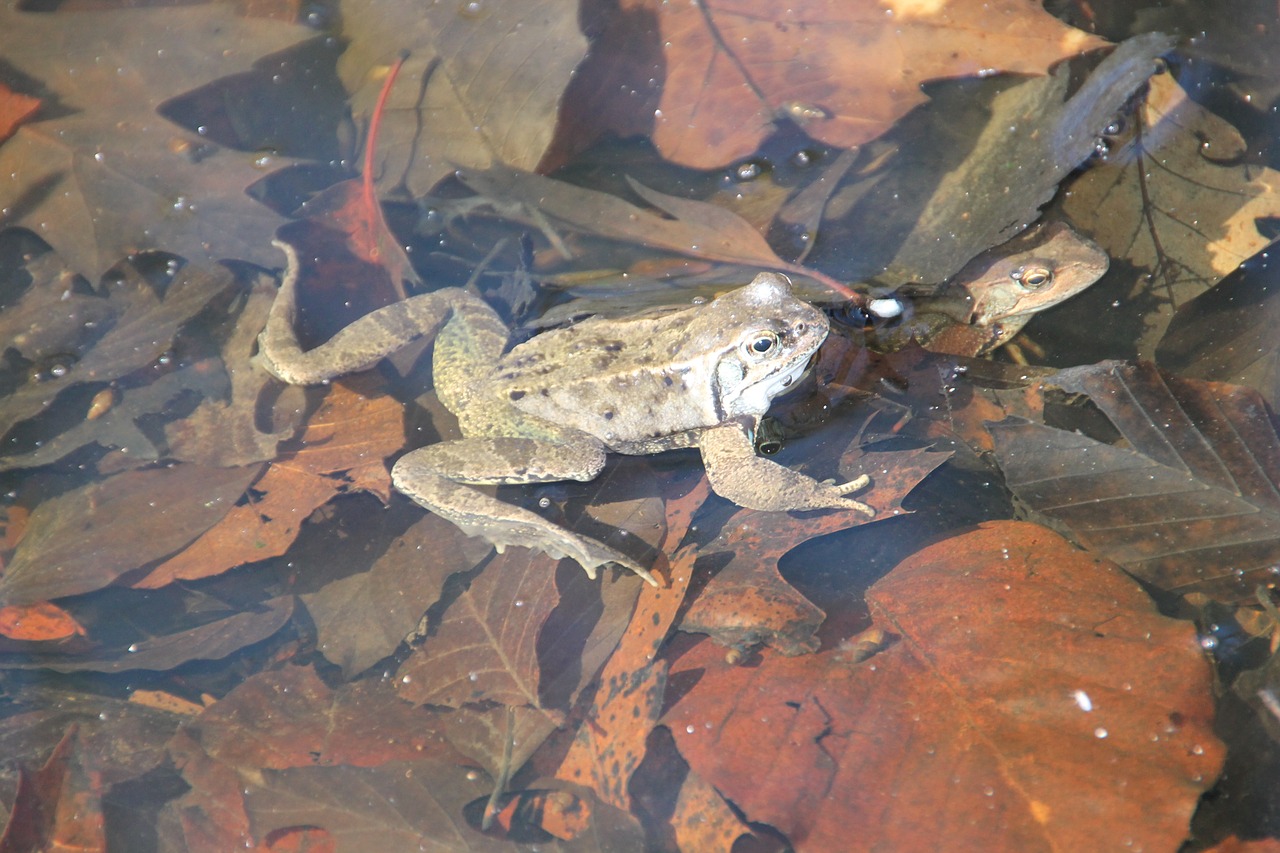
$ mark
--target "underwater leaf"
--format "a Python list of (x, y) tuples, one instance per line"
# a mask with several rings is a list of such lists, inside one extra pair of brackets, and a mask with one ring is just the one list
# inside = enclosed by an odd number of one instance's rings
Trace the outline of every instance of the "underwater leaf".
[(1115, 566), (1091, 557), (1044, 528), (1017, 522), (993, 522), (915, 553), (873, 586), (866, 595), (876, 623), (897, 640), (861, 662), (840, 648), (792, 658), (765, 649), (751, 666), (732, 666), (708, 640), (669, 650), (672, 682), (687, 685), (663, 718), (686, 761), (752, 821), (776, 827), (799, 850), (846, 849), (851, 837), (864, 849), (926, 849), (945, 837), (948, 848), (989, 850), (1094, 849), (1113, 843), (1119, 826), (1137, 847), (1172, 850), (1184, 837), (1199, 796), (1216, 779), (1225, 751), (1212, 729), (1211, 675), (1192, 625), (1160, 615), (1144, 591)]
[(1104, 45), (1102, 40), (1064, 24), (1035, 3), (1008, 0), (888, 8), (871, 0), (819, 0), (783, 9), (765, 0), (703, 0), (697, 4), (628, 0), (595, 18), (592, 58), (585, 63), (567, 101), (566, 135), (592, 140), (605, 128), (622, 136), (650, 134), (665, 158), (695, 168), (716, 168), (754, 153), (779, 120), (793, 121), (821, 143), (846, 149), (874, 139), (926, 99), (919, 85), (925, 81), (997, 71), (1036, 74), (1058, 61)]
[(1253, 389), (1174, 377), (1145, 364), (1107, 363), (1064, 370), (1044, 381), (1045, 386), (1087, 396), (1125, 440), (1112, 445), (1074, 431), (1012, 419), (989, 425), (998, 462), (1011, 489), (1023, 503), (1069, 533), (1078, 543), (1120, 564), (1131, 573), (1158, 588), (1183, 593), (1196, 590), (1225, 599), (1250, 599), (1257, 584), (1274, 582), (1274, 567), (1280, 560), (1280, 441), (1262, 398)]

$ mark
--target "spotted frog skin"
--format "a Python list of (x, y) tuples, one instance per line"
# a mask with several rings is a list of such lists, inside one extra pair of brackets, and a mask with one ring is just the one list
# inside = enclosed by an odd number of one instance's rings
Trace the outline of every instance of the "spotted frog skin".
[(815, 480), (755, 454), (753, 432), (775, 397), (796, 383), (829, 331), (824, 314), (792, 295), (788, 278), (763, 272), (750, 283), (706, 303), (670, 312), (619, 319), (595, 318), (543, 333), (507, 351), (508, 330), (489, 305), (461, 288), (442, 289), (387, 306), (352, 323), (323, 344), (304, 353), (295, 334), (298, 263), (293, 247), (277, 242), (290, 261), (259, 343), (260, 357), (267, 369), (286, 383), (308, 385), (367, 369), (412, 341), (434, 335), (433, 374), (438, 398), (457, 418), (464, 437), (411, 451), (398, 460), (391, 474), (396, 487), (419, 504), (501, 550), (508, 545), (525, 546), (577, 561), (593, 579), (599, 566), (615, 562), (657, 585), (649, 571), (614, 549), (470, 487), (479, 484), (516, 484), (595, 479), (608, 453), (651, 454), (677, 448), (699, 448), (713, 491), (743, 507), (769, 511), (849, 509), (874, 517), (874, 509), (845, 495), (868, 485), (867, 476), (840, 485)]
[(904, 344), (912, 336), (930, 351), (971, 357), (986, 354), (1006, 344), (1035, 314), (1075, 296), (1097, 281), (1108, 270), (1109, 258), (1101, 248), (1063, 223), (1050, 223), (978, 256), (961, 270), (941, 291), (914, 298), (915, 316), (895, 334), (881, 335), (890, 350)]

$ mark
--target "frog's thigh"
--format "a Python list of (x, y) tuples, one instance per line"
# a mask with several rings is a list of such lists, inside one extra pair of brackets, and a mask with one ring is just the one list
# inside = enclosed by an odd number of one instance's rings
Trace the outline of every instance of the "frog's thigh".
[(861, 502), (845, 497), (845, 493), (868, 485), (865, 477), (843, 485), (823, 483), (757, 455), (749, 427), (736, 421), (730, 421), (718, 427), (706, 430), (700, 435), (699, 446), (712, 489), (719, 495), (747, 508), (768, 511), (837, 508), (852, 509), (869, 516), (875, 516), (875, 510)]
[(586, 434), (581, 439), (554, 444), (527, 438), (473, 438), (433, 445), (407, 454), (396, 463), (391, 474), (396, 487), (425, 508), (452, 522), (469, 535), (480, 536), (501, 550), (509, 544), (538, 549), (556, 557), (572, 557), (593, 579), (599, 566), (614, 562), (635, 572), (653, 586), (657, 583), (647, 570), (619, 552), (589, 538), (579, 536), (530, 511), (502, 502), (463, 483), (528, 483), (570, 479), (591, 480), (606, 461), (603, 445)]
[(422, 475), (441, 476), (458, 483), (485, 484), (514, 484), (552, 482), (566, 480), (590, 481), (598, 475), (606, 460), (606, 451), (598, 440), (584, 434), (580, 437), (570, 437), (554, 442), (522, 437), (491, 437), (469, 438), (435, 444), (411, 452), (396, 463), (393, 474), (399, 488), (401, 479), (408, 481)]

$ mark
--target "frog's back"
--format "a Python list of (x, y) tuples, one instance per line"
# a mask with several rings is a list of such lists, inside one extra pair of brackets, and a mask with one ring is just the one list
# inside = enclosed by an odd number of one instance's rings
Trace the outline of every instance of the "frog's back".
[(589, 432), (617, 450), (717, 424), (722, 418), (712, 392), (716, 354), (690, 335), (688, 310), (657, 316), (622, 320), (590, 319), (573, 326), (544, 333), (513, 349), (501, 360), (494, 374), (495, 391), (517, 408), (547, 420)]

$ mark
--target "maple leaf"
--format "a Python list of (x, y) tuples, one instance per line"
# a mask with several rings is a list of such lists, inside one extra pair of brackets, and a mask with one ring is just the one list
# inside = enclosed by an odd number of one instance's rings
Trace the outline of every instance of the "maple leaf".
[[(714, 168), (752, 154), (781, 118), (794, 120), (817, 141), (846, 149), (874, 139), (926, 99), (919, 87), (925, 81), (993, 72), (1042, 73), (1054, 62), (1106, 44), (1101, 39), (1071, 28), (1032, 3), (1010, 0), (887, 8), (874, 0), (823, 0), (782, 8), (766, 0), (701, 0), (691, 3), (629, 0), (597, 24), (604, 29), (592, 45), (599, 64), (585, 64), (579, 77), (590, 81), (590, 91), (565, 100), (572, 117), (565, 124), (568, 133), (609, 128), (620, 135), (649, 134), (666, 159), (697, 168)], [(633, 97), (617, 97), (618, 90), (635, 93)]]
[(244, 187), (263, 177), (258, 154), (219, 149), (162, 118), (156, 111), (163, 101), (219, 77), (248, 70), (257, 57), (286, 48), (314, 34), (302, 27), (237, 17), (229, 4), (49, 14), (21, 12), (13, 0), (0, 7), (0, 23), (6, 34), (5, 63), (42, 84), (60, 108), (56, 115), (25, 123), (0, 149), (0, 173), (10, 177), (0, 187), (0, 207), (6, 211), (5, 225), (25, 225), (53, 246), (78, 272), (95, 279), (125, 255), (157, 248), (192, 259), (243, 258), (265, 265), (275, 263), (274, 251), (264, 237), (283, 220), (245, 194)]

